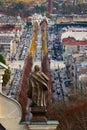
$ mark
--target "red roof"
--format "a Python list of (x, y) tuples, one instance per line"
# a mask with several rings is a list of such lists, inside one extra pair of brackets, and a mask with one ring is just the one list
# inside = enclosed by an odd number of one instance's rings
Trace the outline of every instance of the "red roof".
[(28, 21), (28, 22), (32, 21), (32, 17), (28, 17), (23, 19), (24, 21)]
[(87, 41), (75, 41), (77, 42), (71, 42), (65, 43), (63, 44), (70, 45), (87, 45)]
[(67, 37), (69, 38), (65, 38), (62, 40), (63, 44), (68, 45), (87, 45), (87, 41), (77, 41), (75, 38), (71, 37)]
[(9, 30), (5, 29), (7, 30), (3, 29), (1, 30), (0, 31), (1, 32), (10, 32), (14, 30), (12, 29), (7, 29)]
[(63, 38), (62, 42), (66, 43), (71, 42), (75, 42), (77, 40), (73, 37), (69, 37), (67, 38)]
[(19, 30), (21, 31), (21, 27), (16, 27), (14, 28), (16, 31)]
[(10, 32), (14, 30), (17, 31), (17, 30), (21, 31), (21, 27), (16, 27), (15, 25), (15, 27), (7, 29), (5, 28), (6, 29), (1, 29), (0, 32)]
[(13, 31), (13, 30), (15, 26), (16, 25), (5, 24), (7, 25), (2, 25), (0, 28), (0, 32), (9, 32)]

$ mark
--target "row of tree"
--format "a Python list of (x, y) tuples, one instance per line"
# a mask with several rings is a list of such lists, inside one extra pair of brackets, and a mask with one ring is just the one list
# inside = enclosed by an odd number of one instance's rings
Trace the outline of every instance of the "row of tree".
[(36, 21), (33, 26), (32, 41), (31, 40), (29, 51), (24, 63), (23, 72), (22, 76), (21, 77), (20, 81), (17, 87), (17, 97), (16, 98), (21, 105), (22, 107), (22, 119), (21, 120), (22, 122), (27, 120), (28, 115), (29, 117), (29, 112), (27, 111), (27, 107), (29, 104), (28, 100), (27, 91), (28, 87), (27, 89), (28, 85), (27, 87), (28, 78), (32, 70), (33, 62), (33, 57), (35, 56), (36, 46), (37, 35), (38, 29), (38, 24)]
[(87, 4), (82, 3), (84, 4), (82, 4), (72, 5), (74, 4), (70, 4), (66, 3), (68, 4), (64, 3), (60, 5), (61, 4), (57, 3), (53, 2), (53, 7), (56, 8), (56, 12), (59, 14), (87, 14)]
[(33, 28), (32, 39), (29, 49), (29, 56), (30, 54), (33, 58), (35, 56), (36, 50), (36, 43), (37, 39), (38, 27), (38, 23), (36, 21), (33, 25)]

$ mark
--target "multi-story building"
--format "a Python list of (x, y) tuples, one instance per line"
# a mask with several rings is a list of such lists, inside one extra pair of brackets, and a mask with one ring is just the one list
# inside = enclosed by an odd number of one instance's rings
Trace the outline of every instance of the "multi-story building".
[(9, 24), (14, 25), (21, 26), (22, 24), (22, 20), (20, 16), (15, 17), (13, 16), (8, 16), (4, 15), (6, 16), (3, 15), (1, 16), (0, 17), (0, 26), (3, 25)]
[(62, 32), (61, 37), (61, 42), (62, 40), (64, 47), (65, 45), (65, 52), (68, 53), (78, 53), (76, 52), (82, 53), (86, 53), (87, 51), (87, 28), (75, 28), (71, 27), (73, 28), (66, 28), (65, 31)]
[(77, 53), (86, 53), (87, 51), (87, 41), (78, 41), (74, 39), (76, 38), (70, 37), (66, 38), (65, 37), (62, 41), (65, 49), (65, 53), (67, 54), (70, 53), (68, 54)]
[(15, 41), (19, 41), (23, 31), (23, 25), (24, 25), (20, 17), (16, 17), (8, 16), (10, 17), (2, 15), (1, 17), (0, 15), (0, 50), (1, 54), (3, 51), (3, 53), (7, 53), (8, 56), (9, 54), (9, 58), (16, 53), (17, 47), (17, 42)]
[[(13, 37), (8, 37), (4, 36), (3, 38), (1, 35), (0, 40), (0, 52), (6, 52), (10, 55), (9, 56), (11, 56), (16, 53), (17, 44), (16, 41), (13, 40)], [(9, 57), (9, 58), (10, 58), (11, 57)]]

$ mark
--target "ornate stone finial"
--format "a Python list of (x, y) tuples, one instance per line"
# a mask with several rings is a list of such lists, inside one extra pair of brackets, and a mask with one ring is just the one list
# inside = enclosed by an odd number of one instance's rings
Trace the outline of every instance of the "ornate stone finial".
[(28, 96), (32, 101), (32, 106), (46, 107), (45, 93), (48, 89), (48, 88), (47, 84), (49, 79), (48, 78), (44, 73), (40, 71), (40, 69), (38, 65), (35, 65), (34, 70), (35, 71), (31, 73), (29, 77), (28, 86)]
[(42, 72), (40, 71), (40, 67), (37, 65), (35, 65), (34, 70), (35, 71), (31, 73), (29, 77), (28, 84), (28, 93), (27, 93), (29, 98), (32, 100), (31, 111), (33, 115), (35, 118), (33, 118), (33, 121), (46, 121), (46, 120), (45, 116), (43, 119), (42, 117), (46, 112), (46, 103), (45, 94), (48, 89), (48, 85), (46, 84), (48, 84), (48, 80), (49, 80), (47, 76)]

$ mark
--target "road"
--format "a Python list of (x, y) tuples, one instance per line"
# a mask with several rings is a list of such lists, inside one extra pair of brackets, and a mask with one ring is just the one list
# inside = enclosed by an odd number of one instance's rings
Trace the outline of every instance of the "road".
[(36, 52), (33, 64), (33, 66), (38, 65), (41, 67), (42, 53), (42, 48), (41, 50), (42, 46), (41, 35), (41, 29), (39, 28), (37, 39), (36, 46)]
[(11, 70), (14, 69), (20, 69), (21, 68), (22, 69), (24, 65), (24, 60), (19, 60), (21, 61), (18, 60), (16, 61), (11, 62), (10, 61), (9, 66)]

